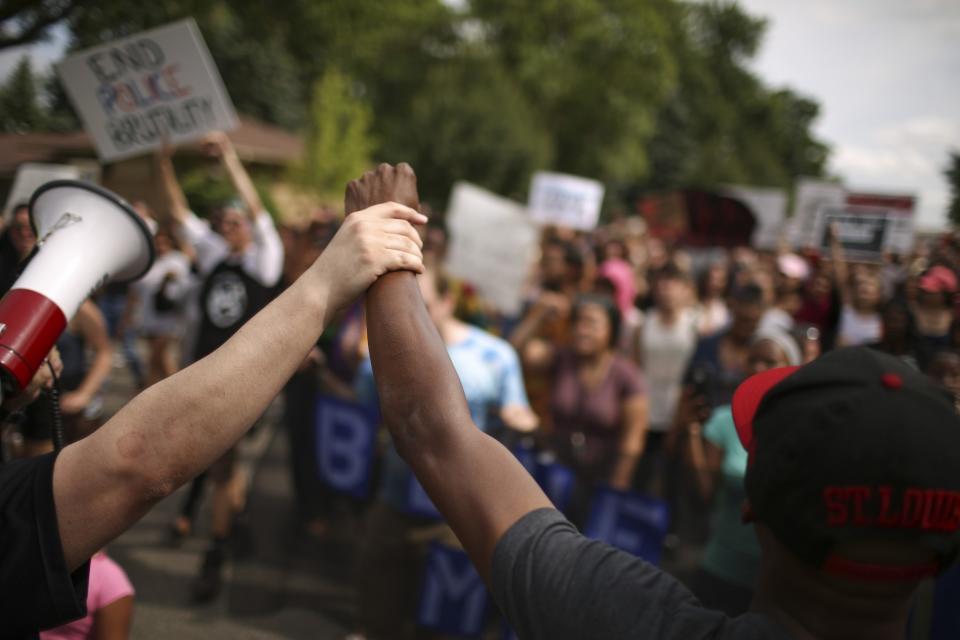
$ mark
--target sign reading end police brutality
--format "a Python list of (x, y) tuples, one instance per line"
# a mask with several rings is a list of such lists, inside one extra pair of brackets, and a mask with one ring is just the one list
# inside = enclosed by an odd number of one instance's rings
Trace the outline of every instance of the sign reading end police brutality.
[(164, 138), (175, 144), (196, 139), (211, 131), (234, 129), (237, 123), (236, 114), (200, 33), (191, 18), (71, 55), (58, 65), (58, 73), (70, 98), (95, 142), (101, 160), (109, 162), (144, 153), (159, 147)]

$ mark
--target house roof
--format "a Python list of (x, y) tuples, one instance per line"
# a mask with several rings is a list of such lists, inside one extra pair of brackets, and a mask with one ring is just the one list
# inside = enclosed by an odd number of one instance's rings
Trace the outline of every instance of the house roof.
[[(30, 162), (60, 162), (70, 158), (96, 158), (96, 152), (91, 138), (85, 131), (63, 133), (44, 133), (0, 134), (0, 175), (12, 175), (20, 164)], [(241, 158), (249, 162), (270, 165), (284, 165), (298, 159), (303, 151), (303, 144), (299, 137), (277, 127), (242, 115), (239, 119), (239, 126), (228, 134)], [(199, 153), (200, 145), (195, 143), (182, 146), (182, 151), (186, 153)]]

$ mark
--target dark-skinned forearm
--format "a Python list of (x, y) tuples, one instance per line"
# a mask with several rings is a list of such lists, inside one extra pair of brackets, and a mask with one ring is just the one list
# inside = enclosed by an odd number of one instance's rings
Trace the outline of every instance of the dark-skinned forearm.
[(370, 354), (375, 373), (383, 417), (400, 453), (419, 448), (418, 443), (429, 440), (432, 447), (441, 448), (451, 429), (472, 424), (464, 393), (443, 342), (425, 307), (415, 277), (408, 273), (394, 273), (383, 277), (369, 289), (366, 299)]
[(424, 305), (415, 278), (408, 274), (390, 274), (373, 285), (366, 296), (370, 352), (380, 398), (382, 415), (400, 454), (408, 463), (461, 542), (482, 576), (487, 580), (497, 540), (523, 515), (536, 508), (553, 506), (511, 453), (473, 424), (462, 388), (445, 346)]

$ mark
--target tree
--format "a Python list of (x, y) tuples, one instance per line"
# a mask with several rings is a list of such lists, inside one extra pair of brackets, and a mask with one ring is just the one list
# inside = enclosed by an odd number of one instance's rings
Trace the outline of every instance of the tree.
[(384, 145), (384, 157), (389, 161), (410, 160), (417, 169), (421, 196), (439, 206), (445, 202), (452, 184), (458, 180), (469, 180), (496, 192), (524, 199), (532, 171), (551, 165), (552, 138), (533, 107), (507, 71), (490, 58), (465, 56), (434, 68), (426, 77), (420, 92), (414, 101), (405, 127), (401, 128)]
[(41, 130), (45, 128), (46, 120), (44, 108), (40, 101), (38, 93), (37, 80), (33, 73), (29, 57), (23, 55), (7, 81), (0, 90), (0, 130), (7, 132), (19, 132)]
[(747, 15), (735, 4), (708, 3), (685, 5), (681, 19), (674, 23), (673, 53), (679, 69), (679, 82), (657, 117), (656, 134), (650, 142), (651, 171), (644, 185), (648, 188), (708, 187), (723, 183), (739, 183), (790, 188), (796, 177), (803, 175), (821, 176), (825, 170), (828, 148), (814, 137), (811, 129), (820, 109), (816, 103), (787, 89), (771, 91), (745, 65), (761, 45), (765, 22)]
[(952, 151), (949, 158), (948, 165), (944, 173), (945, 177), (947, 178), (950, 190), (950, 202), (948, 206), (947, 216), (949, 221), (954, 225), (960, 225), (960, 152)]
[(657, 112), (676, 82), (676, 68), (670, 53), (670, 22), (677, 10), (673, 2), (638, 2), (634, 0), (549, 0), (533, 3), (523, 0), (474, 0), (470, 4), (476, 18), (482, 21), (482, 39), (491, 51), (512, 74), (536, 110), (540, 122), (553, 138), (553, 168), (612, 182), (629, 182), (642, 179), (649, 171), (646, 144), (653, 134)]
[(370, 135), (372, 112), (369, 106), (355, 95), (351, 80), (337, 69), (331, 67), (316, 84), (313, 93), (310, 112), (311, 122), (306, 137), (305, 156), (302, 162), (293, 168), (291, 175), (296, 182), (325, 196), (341, 196), (345, 184), (366, 170), (372, 162), (372, 153), (375, 145)]

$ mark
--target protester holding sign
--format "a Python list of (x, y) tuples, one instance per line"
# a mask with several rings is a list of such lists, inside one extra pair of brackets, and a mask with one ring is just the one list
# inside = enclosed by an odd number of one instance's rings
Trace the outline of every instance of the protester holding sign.
[[(193, 359), (198, 360), (213, 352), (269, 302), (283, 269), (283, 247), (273, 223), (228, 137), (220, 133), (210, 135), (206, 143), (210, 153), (219, 159), (243, 201), (243, 209), (228, 204), (219, 213), (216, 231), (193, 214), (177, 181), (171, 158), (172, 150), (165, 147), (157, 156), (158, 169), (171, 215), (196, 251), (196, 262), (202, 281), (200, 285), (198, 323), (193, 340)], [(197, 601), (208, 601), (219, 593), (222, 569), (226, 556), (226, 547), (235, 516), (241, 511), (246, 492), (244, 477), (237, 472), (234, 452), (230, 451), (210, 470), (214, 485), (213, 540), (193, 589)], [(179, 536), (188, 533), (191, 527), (190, 516), (200, 492), (194, 490), (181, 516), (173, 525)]]
[[(763, 556), (753, 611), (735, 619), (702, 608), (690, 592), (672, 578), (639, 559), (583, 537), (561, 516), (509, 451), (471, 425), (470, 412), (441, 339), (433, 329), (412, 277), (401, 274), (378, 281), (367, 293), (370, 345), (384, 417), (399, 450), (451, 525), (512, 626), (521, 638), (625, 638), (643, 634), (661, 638), (903, 638), (913, 594), (921, 580), (946, 568), (957, 555), (960, 499), (960, 421), (950, 400), (922, 376), (895, 359), (866, 349), (837, 350), (801, 368), (775, 368), (751, 378), (736, 392), (733, 413), (739, 438), (749, 454), (745, 488)], [(347, 211), (384, 199), (417, 203), (413, 172), (383, 166), (348, 187)]]

